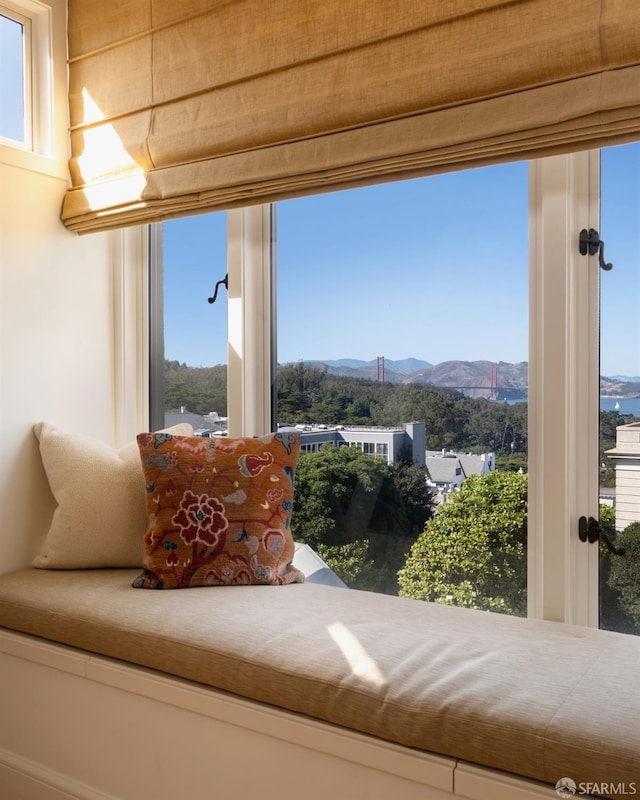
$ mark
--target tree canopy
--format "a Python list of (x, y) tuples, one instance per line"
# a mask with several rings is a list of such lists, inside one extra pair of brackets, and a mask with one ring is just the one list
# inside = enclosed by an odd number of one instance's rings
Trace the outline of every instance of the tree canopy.
[(612, 628), (624, 632), (640, 634), (640, 522), (634, 522), (629, 525), (615, 537), (615, 545), (619, 548), (624, 548), (625, 552), (623, 556), (608, 556), (609, 566), (608, 585), (617, 595), (619, 608), (622, 613), (622, 619)]
[(204, 415), (214, 411), (221, 416), (227, 416), (227, 369), (225, 365), (220, 365), (212, 367), (191, 367), (177, 361), (167, 361), (164, 366), (164, 407), (166, 411), (177, 411), (183, 406), (192, 413)]
[(432, 498), (421, 469), (403, 462), (394, 466), (349, 447), (336, 448), (330, 445), (322, 447), (318, 453), (301, 452), (296, 473), (296, 497), (292, 520), (292, 532), (295, 539), (308, 544), (317, 551), (347, 584), (354, 587), (397, 593), (396, 573), (402, 564), (410, 546), (432, 513)]
[[(439, 450), (443, 448), (473, 452), (491, 451), (511, 457), (518, 454), (525, 456), (527, 449), (527, 403), (508, 404), (467, 397), (455, 390), (438, 388), (425, 384), (380, 383), (371, 380), (333, 375), (322, 369), (312, 368), (301, 362), (278, 366), (278, 419), (280, 423), (323, 423), (327, 424), (396, 426), (416, 420), (425, 422), (428, 450)], [(227, 368), (223, 365), (212, 367), (190, 367), (175, 361), (166, 361), (164, 377), (165, 391), (165, 411), (177, 411), (182, 405), (195, 414), (207, 414), (212, 411), (227, 416), (227, 401), (226, 392)]]
[(412, 547), (405, 565), (399, 572), (400, 596), (525, 616), (526, 608), (527, 480), (527, 476), (516, 472), (494, 472), (481, 476), (474, 475), (466, 479), (458, 492), (451, 494), (446, 504), (439, 509), (438, 514), (427, 522), (424, 530)]
[(300, 363), (280, 366), (278, 370), (278, 415), (280, 420), (292, 423), (307, 423), (322, 422), (327, 424), (396, 426), (416, 420), (425, 422), (428, 449), (437, 450), (444, 448), (475, 452), (492, 451), (512, 455), (516, 453), (527, 454), (527, 403), (510, 404), (466, 397), (454, 389), (438, 388), (423, 383), (397, 384), (335, 375)]
[[(325, 370), (299, 362), (278, 366), (278, 422), (395, 426), (417, 420), (425, 423), (428, 450), (448, 449), (472, 452), (495, 452), (500, 469), (526, 469), (527, 439), (527, 402), (502, 403), (480, 398), (470, 398), (457, 391), (421, 383), (401, 384), (334, 375)], [(176, 411), (183, 405), (191, 412), (204, 415), (214, 411), (227, 417), (227, 368), (224, 364), (212, 367), (191, 367), (177, 361), (166, 360), (164, 365), (165, 411)], [(613, 485), (613, 468), (603, 452), (615, 446), (615, 427), (633, 419), (613, 412), (601, 412), (601, 461), (604, 465), (603, 485)]]

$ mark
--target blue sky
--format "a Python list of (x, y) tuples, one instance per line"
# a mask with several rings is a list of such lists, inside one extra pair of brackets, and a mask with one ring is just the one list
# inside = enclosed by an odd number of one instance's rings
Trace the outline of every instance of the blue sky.
[(23, 116), (24, 111), (22, 93), (12, 90), (17, 81), (21, 81), (23, 56), (22, 33), (22, 26), (14, 21), (0, 15), (0, 135), (16, 140), (21, 141), (24, 135)]
[[(455, 358), (526, 361), (527, 323), (527, 165), (522, 163), (487, 171), (476, 170), (284, 202), (278, 206), (279, 360), (352, 357), (368, 360), (379, 355), (395, 360), (413, 356), (434, 363)], [(288, 310), (298, 303), (302, 305), (292, 317)]]
[[(523, 162), (280, 202), (277, 208), (278, 305), (278, 358), (281, 363), (306, 359), (355, 358), (369, 360), (381, 355), (393, 360), (414, 357), (434, 363), (452, 359), (519, 362), (527, 360), (528, 325), (527, 312), (528, 206), (527, 165)], [(226, 362), (226, 322), (225, 295), (212, 307), (206, 300), (225, 273), (226, 214), (222, 213), (171, 221), (165, 225), (166, 357), (202, 366)], [(603, 150), (601, 234), (606, 243), (605, 256), (614, 263), (614, 270), (602, 274), (602, 374), (640, 375), (640, 144)]]
[(614, 263), (611, 271), (601, 273), (601, 373), (607, 375), (625, 375), (640, 376), (640, 143), (603, 149), (601, 164), (601, 236), (605, 243), (605, 260)]

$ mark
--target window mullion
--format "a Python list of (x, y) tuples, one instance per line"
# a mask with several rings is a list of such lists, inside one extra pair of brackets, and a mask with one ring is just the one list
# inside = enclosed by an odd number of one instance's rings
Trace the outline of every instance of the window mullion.
[[(114, 340), (114, 443), (119, 446), (133, 439), (141, 431), (149, 428), (149, 396), (150, 354), (149, 303), (149, 230), (147, 225), (115, 230), (108, 234), (110, 243), (113, 285)], [(153, 367), (162, 374), (162, 361)], [(163, 421), (157, 420), (159, 428), (163, 426)], [(160, 298), (159, 309), (163, 305)]]
[(568, 416), (570, 453), (569, 476), (576, 476), (571, 484), (573, 491), (570, 526), (570, 586), (568, 622), (595, 627), (599, 626), (599, 598), (598, 579), (599, 543), (582, 543), (577, 536), (579, 516), (599, 517), (599, 289), (600, 272), (597, 255), (586, 257), (579, 254), (578, 245), (581, 228), (600, 228), (599, 217), (600, 155), (599, 150), (571, 155), (572, 173), (570, 200), (571, 218), (571, 257), (569, 261), (569, 301), (570, 387)]
[(228, 212), (228, 429), (230, 436), (247, 436), (262, 435), (272, 430), (273, 342), (272, 328), (273, 312), (272, 306), (273, 246), (273, 215), (269, 204), (244, 208)]
[(598, 153), (580, 153), (539, 160), (531, 163), (530, 183), (531, 217), (530, 248), (531, 273), (530, 288), (529, 427), (530, 434), (529, 511), (529, 616), (592, 625), (597, 624), (597, 548), (578, 542), (577, 521), (580, 515), (597, 514), (598, 368), (598, 275), (591, 262), (577, 253), (580, 228), (597, 227)]

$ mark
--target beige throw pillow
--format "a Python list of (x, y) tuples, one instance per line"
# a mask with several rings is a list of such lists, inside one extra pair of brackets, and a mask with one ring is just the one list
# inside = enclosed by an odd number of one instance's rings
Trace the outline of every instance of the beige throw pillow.
[[(42, 552), (33, 560), (33, 566), (46, 569), (79, 569), (142, 566), (143, 542), (146, 526), (145, 503), (145, 484), (136, 440), (117, 450), (91, 437), (63, 432), (42, 421), (34, 426), (34, 432), (39, 444), (42, 461), (52, 493), (57, 504)], [(185, 422), (166, 430), (177, 435), (192, 435), (193, 427)]]

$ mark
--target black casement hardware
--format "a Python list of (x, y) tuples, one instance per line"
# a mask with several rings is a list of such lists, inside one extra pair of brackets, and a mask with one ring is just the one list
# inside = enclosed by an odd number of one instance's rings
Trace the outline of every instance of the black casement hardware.
[(598, 231), (592, 228), (588, 229), (582, 229), (579, 236), (579, 251), (581, 255), (594, 255), (597, 251), (599, 255), (599, 265), (603, 270), (608, 271), (613, 268), (612, 263), (605, 263), (604, 258), (604, 241), (600, 239)]
[(219, 287), (222, 283), (228, 291), (228, 273), (225, 277), (216, 283), (213, 296), (208, 298), (208, 303), (212, 304), (216, 302)]
[(624, 548), (617, 548), (613, 543), (608, 535), (602, 528), (598, 520), (591, 516), (587, 519), (584, 515), (579, 518), (579, 537), (582, 542), (588, 541), (591, 543), (601, 540), (612, 553), (619, 556), (623, 556), (626, 552)]

